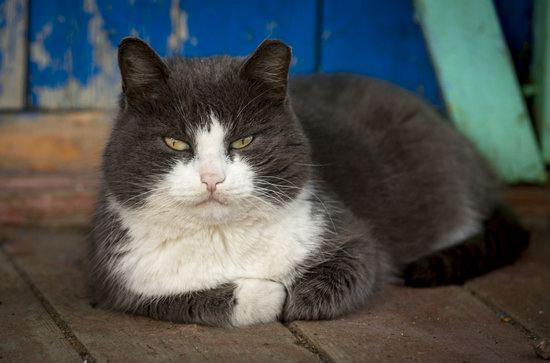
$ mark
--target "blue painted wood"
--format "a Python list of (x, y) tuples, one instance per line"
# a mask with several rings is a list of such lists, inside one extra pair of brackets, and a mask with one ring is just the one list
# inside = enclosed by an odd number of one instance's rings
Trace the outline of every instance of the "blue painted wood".
[(182, 54), (189, 56), (202, 56), (216, 54), (244, 55), (251, 52), (265, 37), (280, 38), (295, 48), (292, 73), (312, 72), (315, 67), (314, 61), (317, 11), (317, 0), (298, 1), (286, 0), (273, 1), (263, 0), (253, 2), (212, 0), (207, 2), (196, 0), (181, 2), (177, 0), (130, 0), (126, 1), (104, 0), (51, 0), (31, 2), (30, 17), (30, 44), (31, 55), (29, 63), (30, 100), (33, 107), (44, 108), (66, 108), (113, 107), (119, 88), (118, 70), (116, 64), (116, 46), (122, 37), (132, 34), (146, 39), (161, 55)]
[(443, 104), (436, 79), (425, 44), (421, 30), (414, 19), (414, 11), (410, 0), (349, 0), (344, 3), (340, 0), (325, 0), (323, 11), (321, 65), (320, 70), (326, 72), (353, 72), (391, 81), (423, 96), (440, 108)]
[(494, 0), (495, 8), (497, 12), (504, 36), (514, 63), (517, 77), (521, 83), (525, 83), (530, 82), (532, 57), (533, 31), (533, 18), (534, 0)]

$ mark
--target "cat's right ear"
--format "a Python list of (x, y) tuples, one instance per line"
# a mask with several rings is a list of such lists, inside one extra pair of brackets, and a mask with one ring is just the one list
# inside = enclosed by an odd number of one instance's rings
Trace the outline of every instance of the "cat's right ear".
[(276, 104), (281, 104), (286, 100), (287, 96), (288, 73), (291, 59), (291, 49), (284, 43), (278, 40), (264, 40), (250, 56), (246, 59), (241, 67), (240, 72), (241, 78), (246, 79), (259, 88), (259, 92), (267, 99)]
[(162, 89), (167, 83), (169, 72), (167, 66), (161, 58), (147, 43), (140, 39), (135, 37), (127, 37), (122, 40), (118, 48), (118, 60), (122, 81), (122, 89), (126, 98), (130, 104), (133, 100), (140, 101), (153, 100), (159, 97)]

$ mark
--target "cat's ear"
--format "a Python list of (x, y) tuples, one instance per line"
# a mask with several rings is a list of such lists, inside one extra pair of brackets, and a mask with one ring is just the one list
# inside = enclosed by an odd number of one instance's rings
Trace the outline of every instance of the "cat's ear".
[(280, 41), (276, 40), (264, 40), (257, 48), (244, 62), (240, 70), (240, 76), (259, 87), (259, 91), (268, 99), (275, 104), (281, 104), (286, 100), (287, 96), (288, 73), (291, 59), (291, 50), (287, 45)]
[(122, 81), (122, 88), (125, 95), (130, 102), (133, 99), (154, 99), (158, 97), (161, 89), (165, 86), (169, 73), (167, 66), (158, 54), (145, 42), (138, 38), (132, 37), (128, 37), (123, 39), (118, 48), (118, 60)]

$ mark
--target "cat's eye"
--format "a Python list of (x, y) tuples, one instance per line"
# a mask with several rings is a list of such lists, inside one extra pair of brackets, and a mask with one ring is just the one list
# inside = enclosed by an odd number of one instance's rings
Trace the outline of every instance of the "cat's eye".
[(163, 139), (166, 145), (172, 149), (178, 151), (182, 151), (189, 150), (191, 146), (187, 143), (183, 141), (170, 137), (164, 137)]
[(253, 136), (247, 136), (249, 137), (242, 138), (234, 141), (230, 144), (230, 148), (233, 149), (242, 149), (248, 146), (253, 140)]

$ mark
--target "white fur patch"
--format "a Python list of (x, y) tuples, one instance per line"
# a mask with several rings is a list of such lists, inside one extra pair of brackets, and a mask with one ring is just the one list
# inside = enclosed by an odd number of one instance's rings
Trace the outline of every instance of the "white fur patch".
[(268, 280), (252, 279), (236, 279), (237, 287), (235, 291), (236, 302), (232, 317), (232, 324), (235, 326), (241, 326), (276, 321), (282, 312), (286, 296), (286, 288), (280, 283)]
[(273, 280), (288, 284), (294, 279), (297, 265), (304, 261), (311, 253), (319, 248), (325, 226), (324, 216), (312, 212), (312, 203), (308, 200), (309, 192), (307, 187), (294, 201), (283, 207), (269, 208), (258, 201), (258, 209), (243, 210), (240, 218), (223, 224), (213, 224), (209, 221), (186, 217), (186, 208), (169, 207), (165, 210), (148, 207), (137, 210), (128, 210), (110, 199), (109, 204), (120, 217), (124, 228), (128, 229), (129, 241), (120, 248), (124, 253), (115, 266), (115, 271), (130, 290), (145, 296), (161, 296), (213, 288), (221, 284), (245, 278)]
[(228, 165), (225, 150), (226, 150), (224, 142), (226, 131), (214, 115), (210, 115), (211, 123), (209, 129), (202, 129), (196, 134), (195, 139), (197, 156), (193, 163), (199, 174), (206, 173), (223, 173)]

